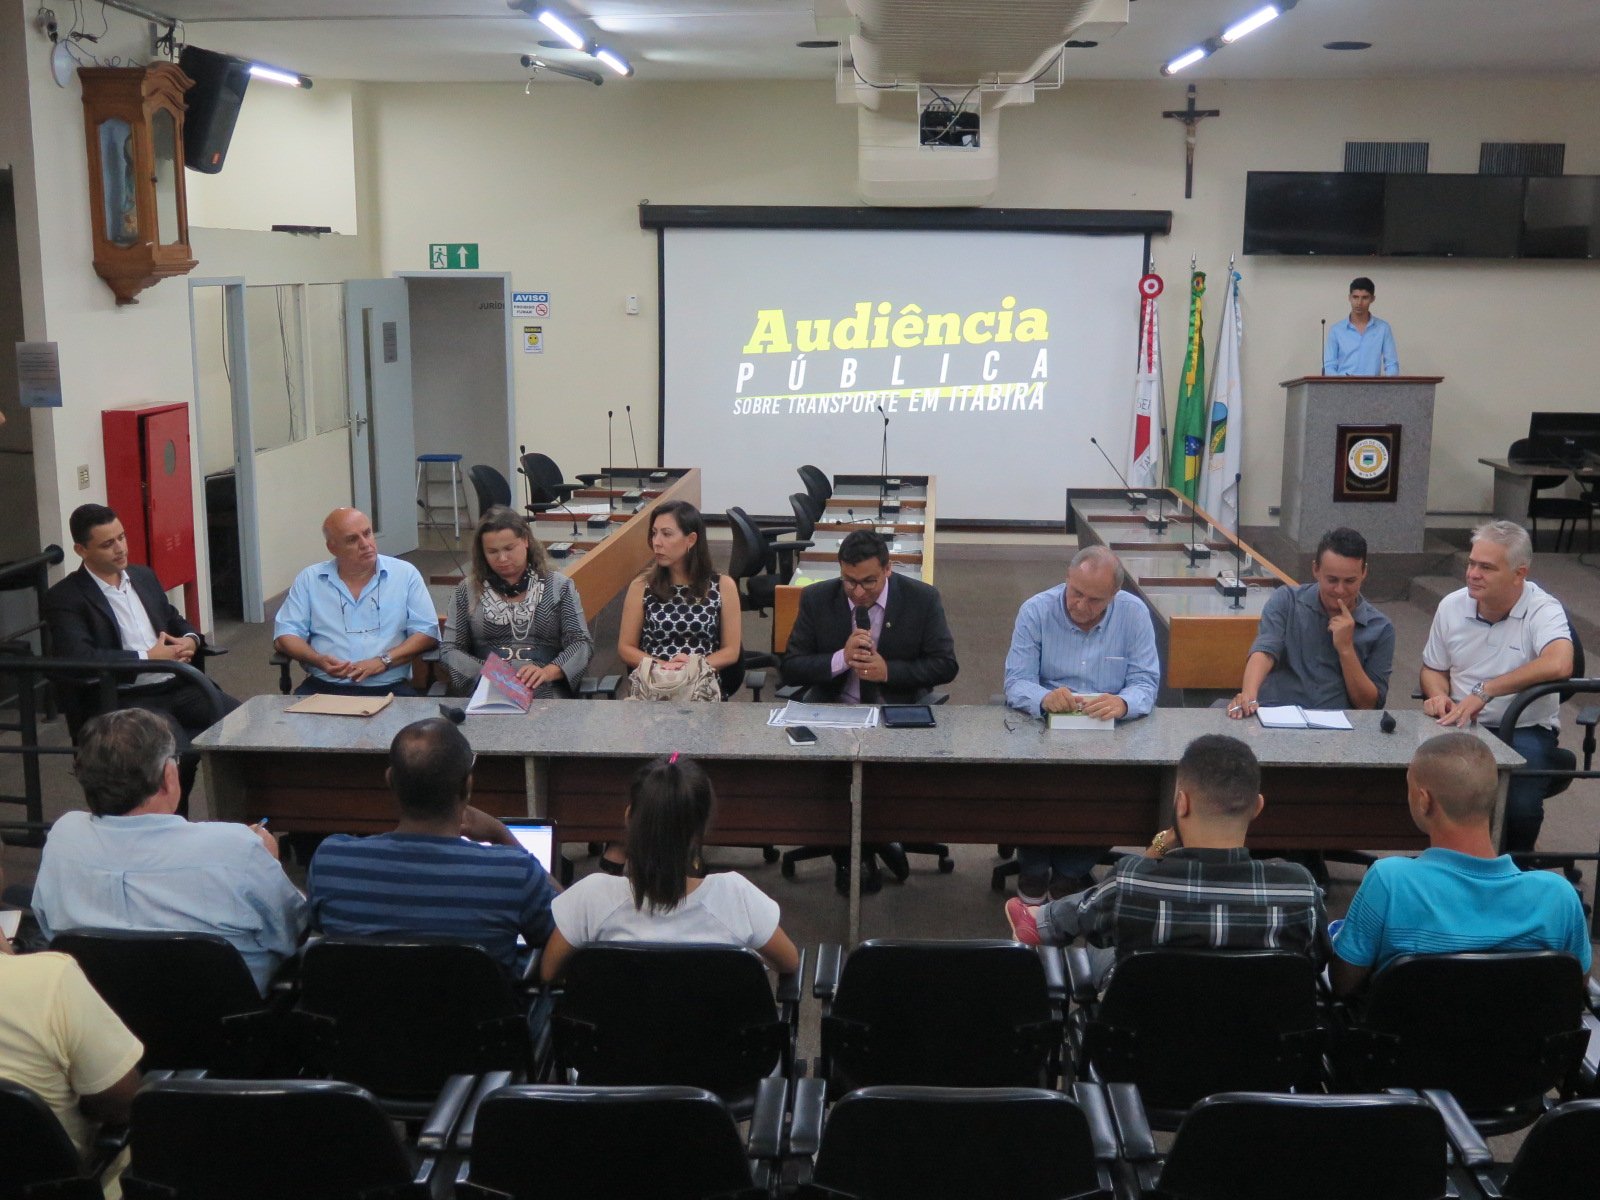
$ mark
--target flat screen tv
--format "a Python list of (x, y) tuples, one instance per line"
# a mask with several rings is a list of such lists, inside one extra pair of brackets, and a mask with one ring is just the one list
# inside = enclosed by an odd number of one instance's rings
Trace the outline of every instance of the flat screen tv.
[(1520, 252), (1523, 257), (1576, 259), (1595, 258), (1600, 252), (1600, 177), (1589, 176), (1528, 177), (1523, 213)]
[(1516, 258), (1520, 239), (1525, 178), (1518, 176), (1491, 176), (1448, 174), (1393, 174), (1386, 176), (1382, 254), (1396, 256)]
[(1361, 256), (1380, 253), (1384, 218), (1384, 174), (1374, 173), (1250, 172), (1247, 179), (1243, 249), (1246, 254), (1336, 255)]

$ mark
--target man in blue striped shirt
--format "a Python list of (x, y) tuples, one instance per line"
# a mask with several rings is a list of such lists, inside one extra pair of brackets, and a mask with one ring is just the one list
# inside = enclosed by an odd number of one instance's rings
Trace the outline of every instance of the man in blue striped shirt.
[[(1069, 564), (1066, 582), (1030, 598), (1020, 608), (1005, 665), (1005, 694), (1008, 705), (1032, 715), (1073, 712), (1101, 718), (1128, 719), (1146, 716), (1154, 705), (1159, 685), (1160, 667), (1151, 615), (1143, 600), (1121, 590), (1125, 572), (1115, 554), (1102, 545), (1079, 549)], [(1088, 873), (1105, 850), (1099, 847), (1057, 847), (1018, 847), (1018, 895), (1033, 904), (1043, 903), (1047, 893), (1060, 897), (1082, 890), (1093, 882)]]
[(517, 970), (517, 936), (522, 935), (530, 946), (543, 946), (552, 927), (550, 904), (559, 889), (536, 858), (524, 851), (502, 822), (469, 805), (475, 757), (465, 737), (454, 725), (438, 717), (405, 726), (392, 742), (386, 778), (398, 802), (401, 816), (394, 832), (363, 838), (340, 834), (328, 838), (315, 854), (306, 880), (313, 925), (325, 934), (357, 936), (421, 934), (443, 936), (481, 945), (510, 971)]

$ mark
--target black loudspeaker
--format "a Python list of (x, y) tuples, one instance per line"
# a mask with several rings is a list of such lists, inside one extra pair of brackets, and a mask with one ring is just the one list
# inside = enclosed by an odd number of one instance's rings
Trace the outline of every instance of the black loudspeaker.
[(221, 171), (249, 79), (249, 63), (239, 58), (187, 45), (180, 55), (179, 66), (194, 83), (187, 93), (187, 111), (184, 128), (185, 166), (198, 172), (215, 174)]

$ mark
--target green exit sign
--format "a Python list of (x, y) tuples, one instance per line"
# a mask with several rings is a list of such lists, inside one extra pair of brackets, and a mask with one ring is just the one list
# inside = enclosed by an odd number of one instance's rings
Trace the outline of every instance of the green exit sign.
[(455, 269), (464, 270), (474, 270), (479, 268), (479, 245), (475, 243), (434, 243), (429, 245), (429, 268), (439, 270)]

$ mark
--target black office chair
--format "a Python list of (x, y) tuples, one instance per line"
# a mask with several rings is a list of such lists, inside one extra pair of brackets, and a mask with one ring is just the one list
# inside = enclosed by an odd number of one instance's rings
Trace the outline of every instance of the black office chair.
[[(102, 1186), (97, 1170), (86, 1171), (77, 1150), (55, 1114), (39, 1095), (21, 1084), (0, 1077), (0, 1128), (6, 1131), (5, 1153), (0, 1154), (0, 1196), (31, 1200), (35, 1197), (57, 1200), (102, 1200)], [(97, 1162), (97, 1168), (103, 1169), (105, 1162)]]
[(512, 498), (510, 485), (505, 476), (492, 466), (480, 464), (471, 467), (468, 472), (468, 478), (474, 490), (478, 507), (478, 520), (491, 508), (497, 506), (512, 507)]
[(533, 513), (540, 513), (568, 504), (573, 493), (583, 487), (582, 483), (566, 483), (560, 467), (548, 456), (536, 452), (521, 454), (519, 473), (524, 476), (528, 491), (527, 509)]
[(121, 1179), (126, 1200), (353, 1200), (429, 1200), (435, 1159), (417, 1157), (402, 1141), (382, 1108), (363, 1089), (346, 1082), (291, 1080), (260, 1082), (173, 1079), (147, 1086), (134, 1098), (130, 1128), (132, 1160)]
[[(1558, 522), (1553, 550), (1562, 552), (1562, 536), (1566, 532), (1566, 547), (1570, 551), (1578, 520), (1586, 521), (1588, 542), (1592, 545), (1594, 505), (1586, 498), (1558, 497), (1540, 497), (1539, 492), (1559, 487), (1567, 482), (1568, 476), (1565, 471), (1555, 474), (1534, 476), (1529, 480), (1530, 496), (1527, 514), (1530, 523), (1532, 542), (1538, 546), (1538, 522), (1541, 518)], [(1507, 453), (1508, 462), (1529, 465), (1559, 464), (1563, 461), (1560, 444), (1541, 438), (1522, 438), (1513, 442)]]
[(741, 610), (764, 613), (772, 606), (777, 587), (793, 575), (799, 553), (814, 544), (808, 540), (785, 539), (775, 536), (776, 530), (759, 528), (742, 508), (734, 507), (725, 510), (733, 537), (727, 571), (739, 589)]
[(684, 1086), (610, 1087), (535, 1085), (502, 1088), (488, 1095), (477, 1109), (463, 1118), (456, 1145), (471, 1155), (457, 1177), (455, 1196), (462, 1200), (532, 1200), (598, 1197), (649, 1197), (653, 1200), (762, 1200), (770, 1195), (781, 1150), (784, 1101), (783, 1081), (774, 1079), (763, 1111), (752, 1121), (748, 1141), (740, 1136), (732, 1113), (713, 1092)]
[(1053, 948), (1035, 949), (1003, 940), (922, 941), (872, 939), (859, 944), (845, 958), (838, 944), (819, 947), (813, 994), (822, 1001), (821, 1054), (814, 1074), (827, 1081), (829, 1096), (841, 1096), (858, 1087), (886, 1085), (949, 1087), (1052, 1087), (1060, 1075), (1065, 983), (1059, 953)]
[(816, 524), (825, 510), (824, 505), (815, 501), (807, 492), (797, 492), (790, 495), (789, 499), (795, 522), (794, 532), (798, 539), (812, 539)]
[(1529, 1129), (1511, 1164), (1496, 1163), (1488, 1147), (1469, 1125), (1464, 1131), (1458, 1123), (1448, 1126), (1459, 1157), (1472, 1166), (1479, 1193), (1485, 1197), (1503, 1197), (1507, 1200), (1568, 1200), (1600, 1178), (1600, 1099), (1584, 1099), (1566, 1102), (1548, 1111)]
[(820, 1080), (802, 1080), (790, 1142), (795, 1152), (815, 1148), (815, 1165), (795, 1196), (805, 1198), (960, 1197), (964, 1200), (1111, 1200), (1118, 1195), (1116, 1161), (1118, 1145), (1108, 1104), (1099, 1087), (1078, 1084), (1072, 1096), (1036, 1088), (988, 1088), (868, 1087), (850, 1093), (834, 1105), (823, 1126)]
[(1600, 1024), (1587, 1010), (1583, 970), (1572, 956), (1549, 951), (1402, 956), (1375, 974), (1364, 998), (1341, 1013), (1343, 1020), (1334, 1031), (1335, 1082), (1341, 1090), (1374, 1091), (1394, 1087), (1449, 1090), (1480, 1131), (1490, 1136), (1519, 1129), (1535, 1121), (1548, 1107), (1547, 1092), (1566, 1099), (1578, 1092), (1586, 1047)]
[(833, 489), (830, 480), (819, 468), (808, 464), (797, 468), (797, 472), (807, 493), (821, 512), (831, 497)]
[(1154, 1125), (1174, 1129), (1185, 1111), (1208, 1095), (1229, 1091), (1320, 1090), (1325, 1039), (1317, 1003), (1317, 971), (1308, 955), (1278, 950), (1155, 949), (1137, 952), (1117, 962), (1102, 998), (1097, 993), (1086, 953), (1075, 947), (1065, 958), (1076, 1005), (1068, 1026), (1076, 1078), (1136, 1084)]
[(305, 1075), (348, 1081), (370, 1090), (393, 1117), (413, 1123), (426, 1119), (442, 1100), (467, 1097), (487, 1072), (507, 1072), (518, 1081), (533, 1067), (527, 1000), (499, 964), (478, 946), (424, 938), (326, 938), (309, 942), (302, 952), (295, 1007), (288, 1018), (299, 1034)]
[(1140, 1121), (1138, 1094), (1130, 1085), (1113, 1085), (1107, 1089), (1122, 1137), (1124, 1159), (1133, 1166), (1138, 1196), (1176, 1200), (1347, 1200), (1357, 1197), (1380, 1197), (1384, 1200), (1441, 1200), (1458, 1195), (1449, 1178), (1446, 1122), (1437, 1109), (1422, 1097), (1393, 1095), (1285, 1095), (1261, 1093), (1223, 1093), (1203, 1100), (1186, 1115), (1163, 1161), (1148, 1126)]
[(279, 1022), (264, 1002), (238, 950), (220, 935), (197, 932), (158, 932), (84, 928), (57, 934), (49, 948), (72, 955), (102, 998), (144, 1046), (143, 1071), (203, 1069), (214, 1076), (255, 1077), (269, 1067), (281, 1033)]
[(556, 1080), (605, 1086), (682, 1085), (714, 1091), (741, 1120), (753, 1113), (763, 1078), (793, 1076), (803, 958), (798, 973), (778, 977), (775, 997), (763, 960), (754, 950), (726, 946), (602, 943), (575, 949), (554, 986), (551, 1024)]

